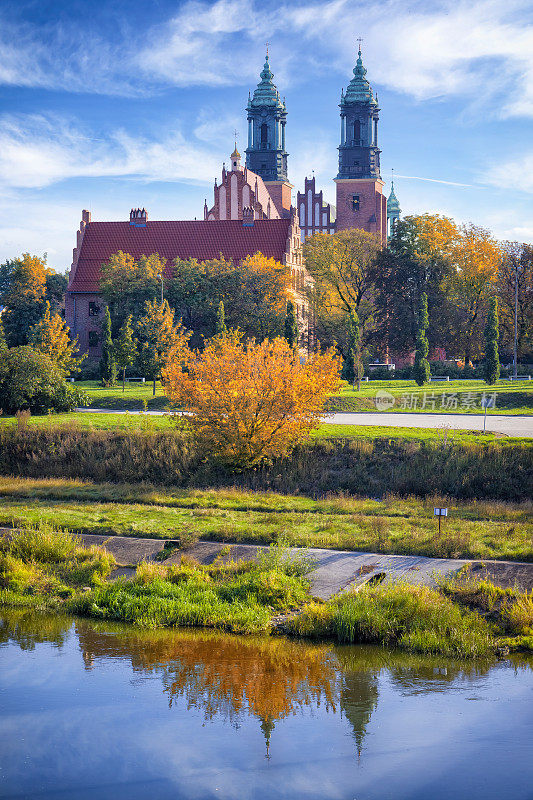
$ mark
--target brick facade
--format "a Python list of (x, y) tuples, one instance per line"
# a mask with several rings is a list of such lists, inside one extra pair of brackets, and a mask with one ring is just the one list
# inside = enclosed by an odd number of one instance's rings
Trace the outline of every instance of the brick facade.
[(365, 179), (336, 179), (337, 206), (336, 230), (342, 230), (350, 228), (358, 228), (376, 234), (381, 244), (385, 245), (387, 240), (387, 201), (383, 191), (384, 182), (380, 179), (367, 178)]
[(65, 315), (72, 337), (77, 336), (81, 351), (96, 359), (101, 355), (101, 325), (105, 308), (99, 287), (101, 265), (120, 249), (136, 258), (157, 252), (166, 261), (165, 276), (168, 280), (172, 274), (172, 264), (176, 258), (195, 258), (200, 261), (222, 257), (239, 264), (246, 256), (260, 252), (268, 258), (273, 258), (290, 268), (292, 281), (291, 296), (295, 303), (302, 336), (302, 346), (306, 346), (312, 339), (306, 289), (312, 280), (305, 269), (299, 228), (295, 211), (286, 219), (253, 219), (250, 215), (244, 220), (180, 221), (151, 221), (143, 208), (141, 217), (133, 209), (129, 222), (93, 222), (88, 211), (83, 211), (65, 301)]
[(305, 187), (304, 192), (298, 192), (297, 197), (297, 207), (302, 238), (302, 240), (316, 233), (324, 233), (331, 234), (335, 232), (335, 207), (323, 202), (323, 191), (317, 192), (315, 184), (315, 178), (305, 178)]

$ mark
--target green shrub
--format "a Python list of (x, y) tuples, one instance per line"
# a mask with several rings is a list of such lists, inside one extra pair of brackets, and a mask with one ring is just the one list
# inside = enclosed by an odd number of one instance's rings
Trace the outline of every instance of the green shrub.
[(64, 375), (56, 364), (45, 354), (29, 346), (18, 346), (3, 352), (0, 361), (0, 407), (5, 413), (14, 414), (21, 409), (28, 409), (33, 413), (41, 413), (50, 410), (61, 412), (71, 411), (78, 406), (88, 406), (90, 401), (86, 393), (66, 382)]

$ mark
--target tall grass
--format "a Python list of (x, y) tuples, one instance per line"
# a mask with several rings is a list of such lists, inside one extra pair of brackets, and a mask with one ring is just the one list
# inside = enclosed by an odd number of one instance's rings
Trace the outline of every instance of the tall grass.
[(522, 500), (533, 496), (533, 444), (519, 444), (509, 447), (499, 443), (443, 446), (437, 442), (387, 439), (365, 440), (317, 440), (299, 445), (288, 458), (279, 459), (270, 465), (236, 475), (212, 463), (203, 461), (186, 434), (179, 431), (161, 433), (95, 430), (82, 430), (75, 427), (42, 429), (28, 427), (0, 426), (0, 474), (30, 477), (63, 477), (115, 482), (150, 483), (188, 487), (223, 487), (237, 485), (241, 488), (318, 496), (339, 491), (357, 495), (382, 496), (388, 493), (423, 496), (441, 494), (464, 499)]
[(342, 595), (326, 604), (311, 604), (289, 623), (289, 629), (293, 634), (318, 637), (334, 637), (338, 642), (349, 643), (360, 642), (399, 647), (414, 652), (433, 654), (437, 653), (454, 657), (476, 657), (490, 654), (494, 648), (494, 638), (488, 623), (477, 614), (462, 609), (440, 593), (427, 587), (394, 584), (389, 586), (364, 589)]

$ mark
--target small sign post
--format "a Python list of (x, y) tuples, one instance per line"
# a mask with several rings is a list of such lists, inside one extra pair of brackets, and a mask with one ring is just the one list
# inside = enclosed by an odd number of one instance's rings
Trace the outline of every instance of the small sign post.
[(434, 510), (434, 515), (438, 517), (439, 529), (439, 537), (441, 533), (441, 518), (443, 517), (447, 517), (448, 513), (448, 508), (435, 507)]

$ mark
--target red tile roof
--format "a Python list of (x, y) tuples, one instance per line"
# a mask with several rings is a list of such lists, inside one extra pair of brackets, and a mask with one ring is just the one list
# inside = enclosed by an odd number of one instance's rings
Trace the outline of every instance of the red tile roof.
[(204, 260), (222, 257), (238, 263), (248, 255), (258, 252), (281, 261), (286, 251), (287, 241), (291, 225), (290, 219), (256, 220), (251, 228), (243, 226), (242, 221), (149, 221), (145, 227), (137, 227), (125, 222), (89, 222), (86, 227), (77, 266), (69, 284), (68, 291), (83, 292), (99, 292), (100, 267), (112, 254), (121, 250), (130, 254), (136, 259), (143, 255), (157, 253), (167, 260), (167, 271), (175, 258)]

